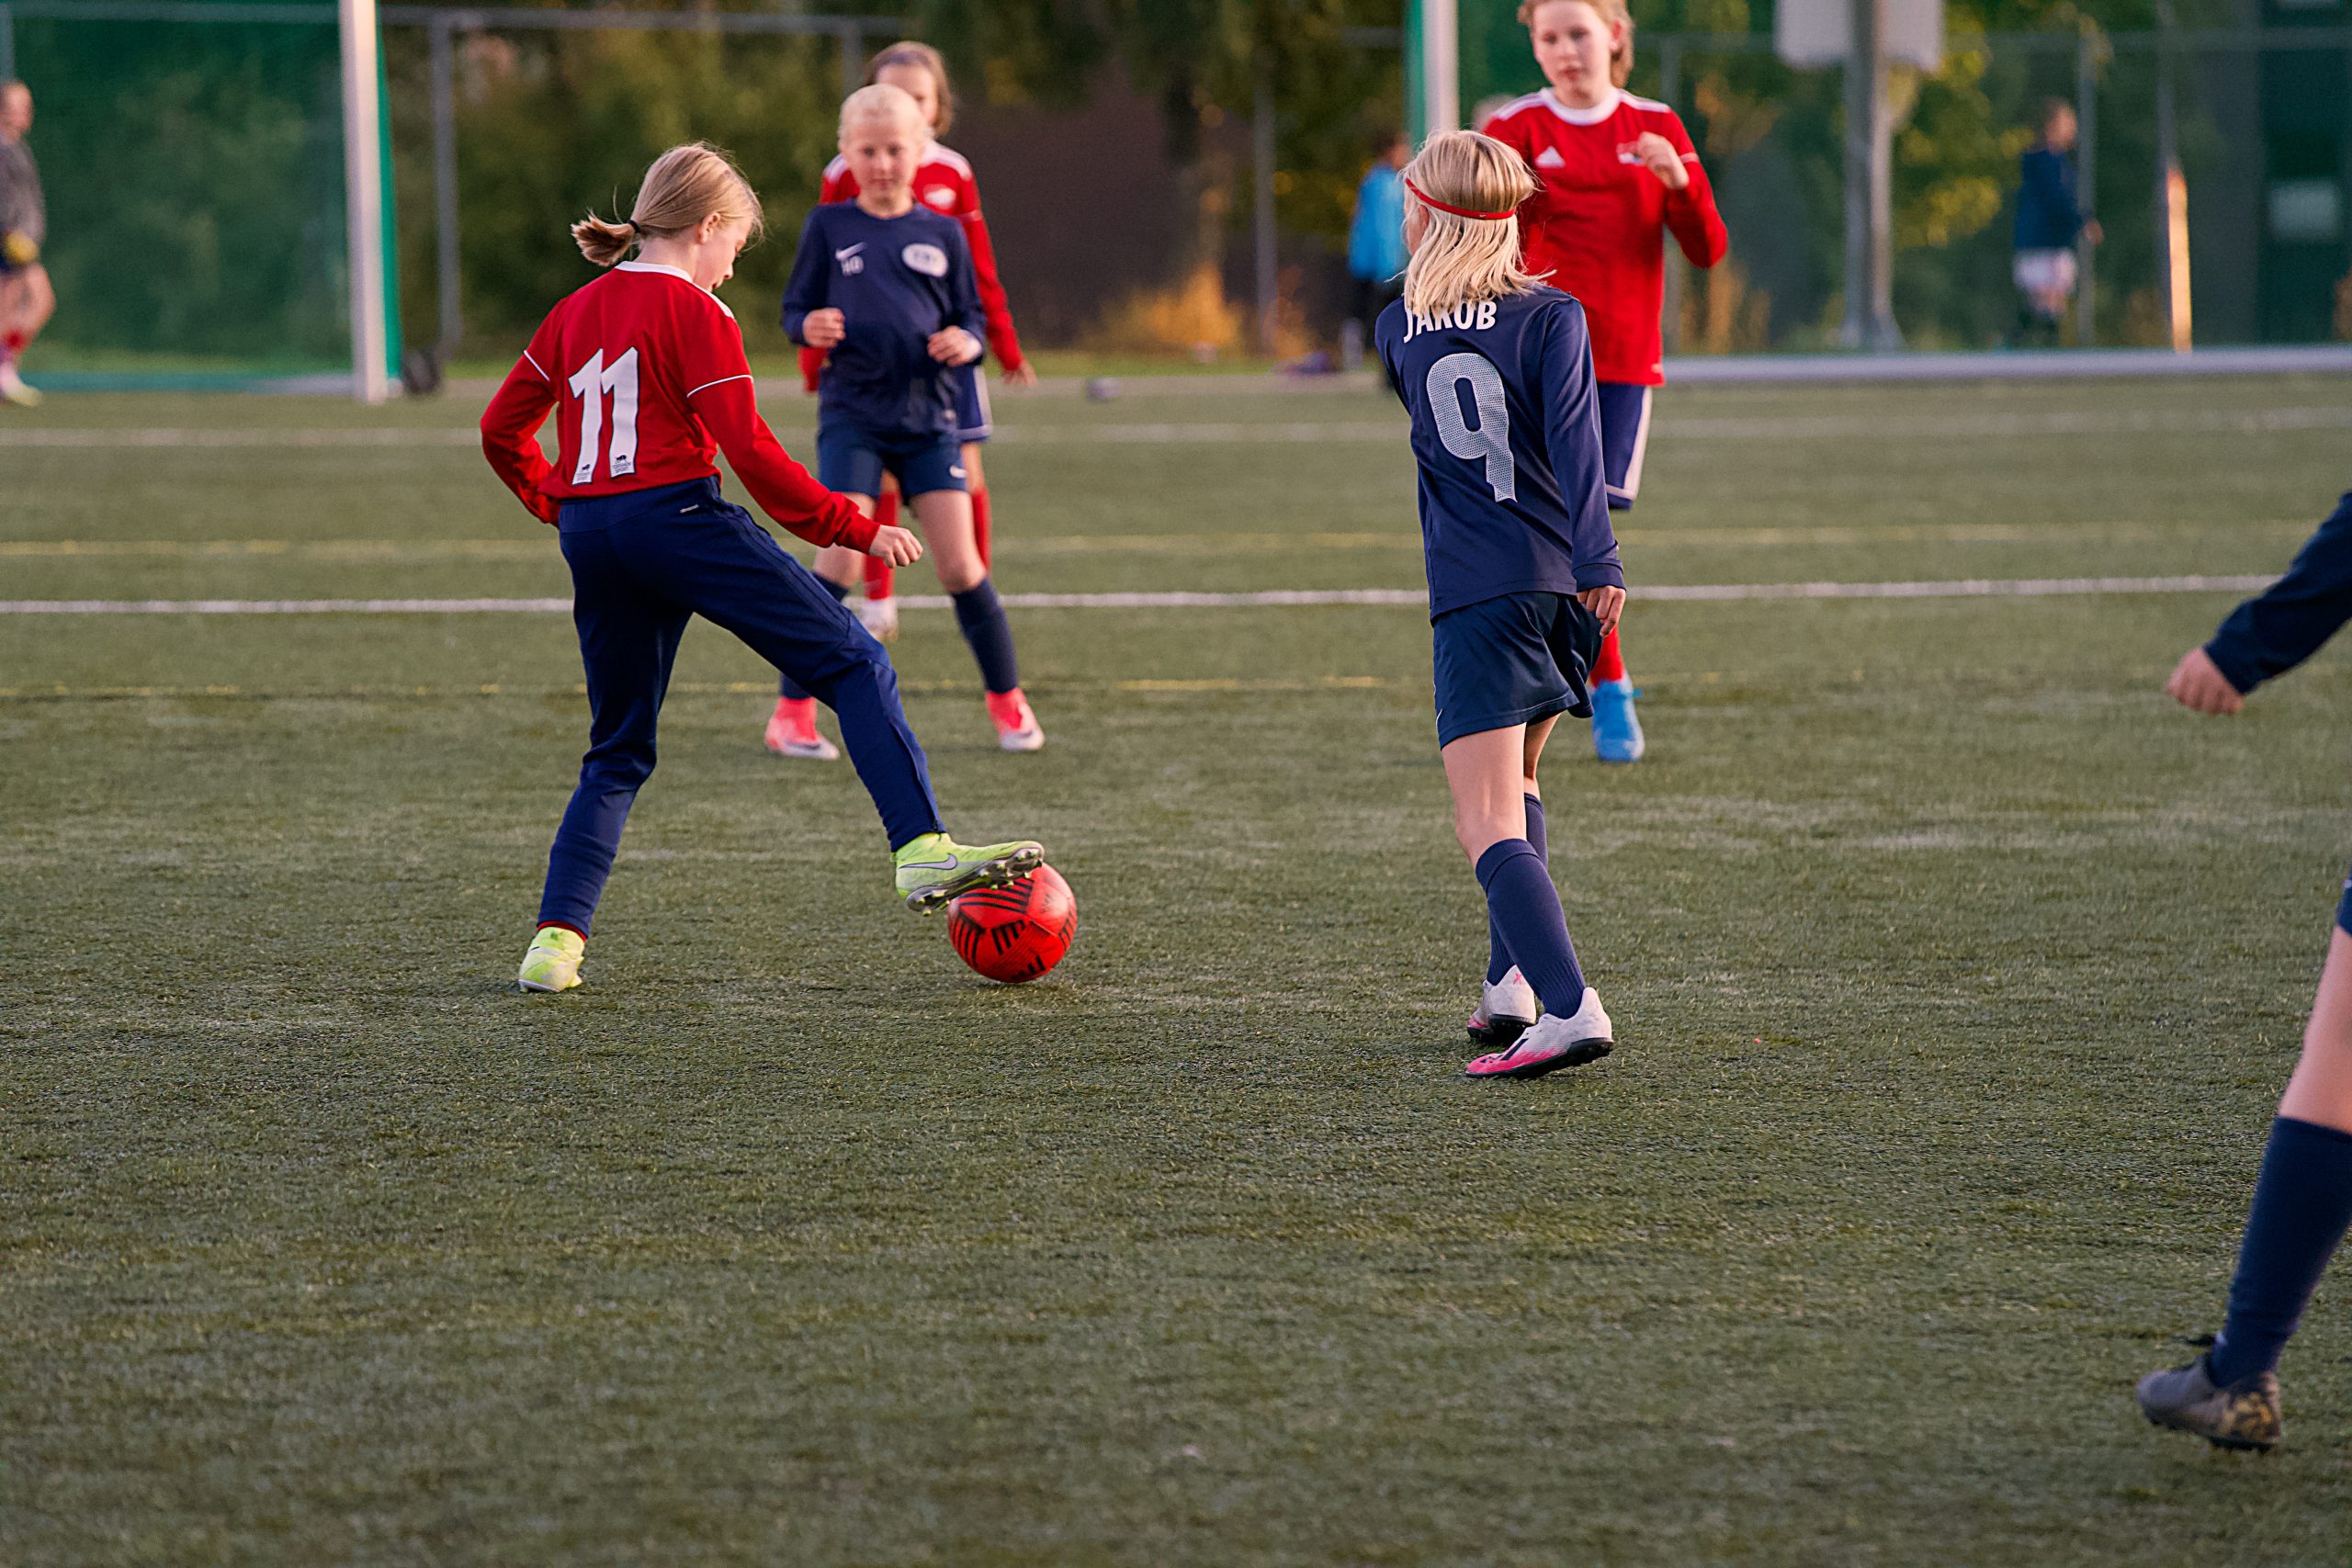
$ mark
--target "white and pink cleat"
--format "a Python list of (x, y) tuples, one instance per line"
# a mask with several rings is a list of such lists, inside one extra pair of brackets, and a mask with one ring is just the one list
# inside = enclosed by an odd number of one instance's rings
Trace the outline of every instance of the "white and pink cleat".
[(1595, 990), (1589, 987), (1584, 990), (1579, 1009), (1572, 1015), (1545, 1014), (1505, 1049), (1479, 1056), (1465, 1066), (1464, 1075), (1475, 1078), (1532, 1077), (1600, 1060), (1614, 1048), (1611, 1023)]
[(1495, 1049), (1507, 1049), (1535, 1022), (1540, 1009), (1537, 998), (1517, 965), (1512, 965), (1498, 983), (1483, 984), (1481, 1002), (1466, 1022), (1466, 1032), (1475, 1043)]

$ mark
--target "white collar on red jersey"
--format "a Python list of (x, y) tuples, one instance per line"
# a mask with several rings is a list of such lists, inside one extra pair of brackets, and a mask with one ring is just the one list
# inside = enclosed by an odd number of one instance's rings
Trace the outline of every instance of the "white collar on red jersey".
[(653, 264), (638, 259), (616, 264), (615, 271), (641, 273), (670, 276), (684, 281), (716, 303), (731, 319), (734, 313), (712, 291), (702, 289), (684, 270), (664, 264)]
[(1600, 123), (1615, 114), (1624, 99), (1624, 95), (1612, 85), (1600, 102), (1589, 108), (1577, 108), (1566, 105), (1553, 89), (1547, 86), (1538, 95), (1549, 109), (1568, 123), (1586, 126)]
[(655, 264), (639, 260), (620, 262), (615, 270), (623, 271), (670, 275), (693, 285), (694, 281), (690, 275), (682, 269), (664, 264)]

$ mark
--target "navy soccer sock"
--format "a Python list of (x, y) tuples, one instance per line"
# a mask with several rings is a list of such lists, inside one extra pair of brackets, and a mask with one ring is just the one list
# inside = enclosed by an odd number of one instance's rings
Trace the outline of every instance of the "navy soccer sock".
[[(779, 676), (779, 694), (782, 698), (792, 700), (805, 700), (811, 694), (788, 676)], [(846, 603), (851, 592), (849, 585), (835, 582), (820, 574), (811, 574), (817, 576), (818, 581), (840, 602)]]
[(2213, 1380), (2224, 1385), (2274, 1369), (2334, 1251), (2352, 1223), (2352, 1134), (2294, 1119), (2276, 1118), (2251, 1206), (2230, 1298), (2226, 1325), (2209, 1354)]
[[(1546, 820), (1541, 799), (1535, 795), (1527, 794), (1524, 797), (1526, 838), (1537, 857), (1548, 865)], [(1490, 958), (1487, 979), (1488, 986), (1499, 983), (1512, 964), (1508, 943), (1490, 909)]]
[(1004, 609), (991, 581), (985, 579), (974, 588), (951, 595), (959, 626), (979, 667), (985, 688), (993, 694), (1012, 691), (1020, 685), (1012, 638)]
[(1510, 953), (1548, 1012), (1569, 1016), (1580, 1009), (1585, 984), (1565, 922), (1563, 911), (1545, 863), (1527, 839), (1497, 841), (1480, 856), (1476, 871), (1487, 899), (1492, 925), (1506, 934)]

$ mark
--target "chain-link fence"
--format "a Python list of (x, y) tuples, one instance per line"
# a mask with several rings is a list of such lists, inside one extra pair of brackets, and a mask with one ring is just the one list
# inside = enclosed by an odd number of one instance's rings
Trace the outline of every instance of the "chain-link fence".
[[(2284, 27), (2245, 31), (2061, 32), (1952, 37), (1939, 72), (1894, 71), (1894, 312), (1912, 347), (1981, 347), (2002, 342), (2016, 320), (2010, 232), (2019, 157), (2052, 97), (2079, 105), (2081, 191), (2105, 232), (2087, 260), (2067, 341), (2117, 345), (2166, 341), (2165, 217), (2156, 197), (2168, 147), (2187, 183), (2188, 289), (2198, 343), (2298, 343), (2352, 337), (2346, 182), (2352, 161), (2352, 28)], [(331, 368), (347, 355), (333, 6), (266, 1), (17, 0), (0, 5), (0, 63), (33, 85), (61, 310), (43, 349), (51, 365)], [(765, 318), (831, 147), (834, 109), (869, 50), (917, 27), (891, 16), (395, 6), (384, 10), (402, 310), (412, 339), (496, 356), (584, 275), (563, 230), (582, 209), (623, 202), (650, 155), (674, 141), (701, 136), (734, 150), (769, 200), (772, 242), (749, 255), (734, 290), (755, 348), (783, 348)], [(1349, 27), (1312, 81), (1230, 107), (1136, 87), (1131, 70), (1107, 59), (1052, 103), (1006, 86), (987, 61), (962, 72), (954, 142), (976, 164), (1016, 313), (1035, 345), (1203, 355), (1329, 347), (1345, 310), (1344, 234), (1353, 181), (1405, 111), (1400, 28)], [(1673, 271), (1669, 341), (1682, 354), (1811, 349), (1832, 344), (1842, 303), (1841, 73), (1785, 66), (1764, 33), (1641, 35), (1633, 87), (1679, 109), (1708, 164), (1733, 236), (1731, 259), (1710, 275)], [(1464, 43), (1464, 106), (1541, 85), (1521, 34), (1484, 13)]]

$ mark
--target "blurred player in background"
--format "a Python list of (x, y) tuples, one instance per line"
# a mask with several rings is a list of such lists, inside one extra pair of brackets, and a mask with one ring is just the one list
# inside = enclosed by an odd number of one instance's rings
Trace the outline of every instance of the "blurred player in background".
[(2057, 346), (2062, 323), (2078, 284), (2077, 239), (2097, 244), (2102, 236), (2098, 223), (2085, 218), (2078, 206), (2074, 154), (2079, 132), (2074, 106), (2054, 96), (2044, 103), (2041, 139), (2020, 158), (2020, 182), (2013, 233), (2015, 283), (2021, 296), (2014, 344)]
[[(2276, 1367), (2324, 1269), (2352, 1223), (2352, 879), (2346, 880), (2301, 1048), (2273, 1123), (2245, 1230), (2223, 1328), (2204, 1355), (2183, 1366), (2149, 1374), (2137, 1385), (2138, 1403), (2150, 1421), (2204, 1437), (2219, 1446), (2267, 1450), (2282, 1440), (2282, 1422)], [(2346, 495), (2278, 583), (2236, 608), (2209, 642), (2183, 656), (2165, 689), (2182, 705), (2207, 715), (2235, 715), (2248, 692), (2305, 660), (2352, 616), (2352, 495)]]
[[(1037, 380), (1020, 346), (969, 163), (936, 140), (952, 126), (955, 99), (944, 62), (935, 48), (906, 40), (879, 51), (869, 63), (865, 84), (896, 85), (914, 98), (934, 136), (914, 177), (915, 198), (924, 206), (956, 219), (964, 229), (987, 319), (987, 344), (1008, 385), (1030, 387)], [(993, 432), (982, 367), (977, 364), (959, 369), (958, 423), (978, 549), (984, 565), (991, 559), (991, 503), (979, 448)], [(865, 598), (859, 610), (862, 621), (886, 641), (895, 637), (899, 623), (891, 566), (870, 557), (863, 563)], [(860, 188), (846, 158), (837, 156), (826, 169), (819, 202), (852, 201)], [(805, 385), (816, 392), (824, 353), (809, 347), (800, 355)], [(878, 516), (895, 522), (899, 495), (893, 486), (877, 499)]]
[(1610, 1019), (1582, 975), (1549, 871), (1536, 772), (1544, 743), (1559, 714), (1589, 715), (1588, 669), (1623, 606), (1623, 581), (1604, 491), (1604, 463), (1590, 349), (1579, 305), (1523, 271), (1515, 213), (1533, 189), (1526, 166), (1510, 148), (1471, 131), (1434, 135), (1405, 171), (1405, 241), (1411, 253), (1402, 300), (1385, 310), (1375, 327), (1376, 347), (1409, 415), (1430, 601), (1438, 736), (1460, 841), (1487, 897), (1491, 960), (1471, 1033), (1497, 1049), (1467, 1064), (1471, 1077), (1532, 1077), (1597, 1059), (1613, 1048)]
[(23, 381), (19, 368), (20, 355), (51, 317), (56, 302), (49, 276), (40, 259), (46, 231), (45, 208), (37, 165), (25, 138), (33, 122), (33, 96), (25, 82), (13, 80), (0, 85), (0, 401), (28, 407), (39, 404), (40, 395)]
[[(802, 537), (910, 563), (922, 555), (919, 541), (821, 486), (781, 448), (759, 414), (740, 326), (714, 294), (761, 223), (758, 198), (724, 154), (696, 143), (668, 151), (648, 170), (628, 220), (583, 220), (571, 231), (583, 255), (609, 271), (561, 301), (541, 325), (481, 418), (482, 443), (490, 463), (534, 515), (557, 526), (575, 586), (575, 616), (593, 716), (590, 748), (552, 848), (538, 922), (517, 978), (525, 990), (562, 991), (576, 986), (586, 937), (635, 795), (656, 765), (655, 729), (680, 639), (694, 614), (717, 623), (831, 705), (888, 836), (898, 897), (926, 913), (969, 887), (1007, 883), (1042, 864), (1042, 849), (1027, 840), (966, 849), (944, 833), (923, 752), (906, 721), (888, 652), (748, 513), (724, 500), (713, 457), (719, 448), (763, 511)], [(558, 412), (560, 461), (549, 466), (536, 435), (551, 409)]]
[[(1504, 105), (1480, 129), (1521, 154), (1534, 173), (1539, 187), (1520, 218), (1529, 271), (1580, 301), (1589, 322), (1611, 509), (1629, 510), (1638, 494), (1649, 428), (1653, 388), (1662, 383), (1663, 240), (1669, 231), (1692, 265), (1712, 268), (1725, 254), (1728, 237), (1690, 136), (1671, 107), (1623, 92), (1633, 61), (1634, 27), (1623, 0), (1522, 0), (1518, 11), (1548, 87)], [(1595, 668), (1593, 740), (1602, 761), (1633, 762), (1644, 755), (1645, 740), (1617, 637), (1611, 634)]]
[[(808, 216), (784, 301), (783, 328), (795, 342), (829, 353), (820, 389), (820, 478), (874, 513), (888, 474), (917, 512), (939, 576), (982, 675), (988, 710), (1004, 750), (1033, 751), (1044, 744), (1042, 730), (1020, 686), (1012, 633), (978, 538), (960, 438), (965, 375), (984, 355), (985, 315), (962, 225), (917, 200), (914, 185), (931, 138), (919, 102), (898, 86), (877, 83), (853, 93), (842, 107), (841, 146), (859, 192), (854, 200), (819, 206)], [(769, 745), (786, 754), (829, 759), (834, 751), (818, 732), (797, 686), (788, 681), (769, 730)], [(818, 570), (837, 597), (846, 598), (854, 560), (837, 548), (819, 555)]]
[(1343, 332), (1343, 364), (1351, 368), (1374, 321), (1401, 291), (1401, 276), (1408, 260), (1400, 233), (1405, 206), (1400, 172), (1413, 153), (1409, 141), (1400, 134), (1385, 138), (1380, 152), (1364, 174), (1358, 187), (1349, 232), (1347, 262), (1351, 283), (1350, 316)]

